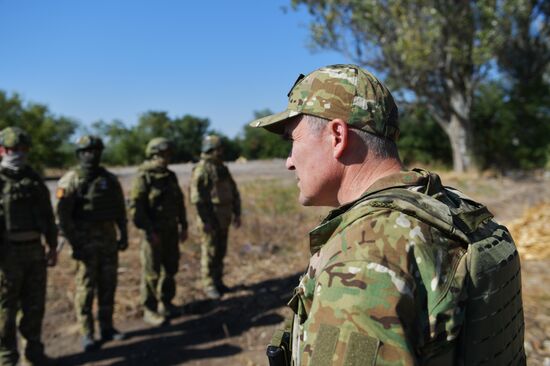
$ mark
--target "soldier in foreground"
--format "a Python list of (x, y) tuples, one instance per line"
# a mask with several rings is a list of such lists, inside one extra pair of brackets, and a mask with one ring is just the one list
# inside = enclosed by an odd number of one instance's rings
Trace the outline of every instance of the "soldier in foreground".
[(240, 197), (235, 183), (229, 171), (222, 161), (223, 149), (221, 139), (214, 135), (209, 135), (203, 139), (201, 161), (194, 167), (191, 182), (191, 202), (196, 205), (199, 216), (199, 224), (201, 232), (201, 270), (202, 284), (206, 295), (212, 299), (219, 299), (227, 289), (223, 282), (223, 260), (226, 254), (229, 227), (232, 221), (236, 228), (240, 227), (241, 222), (240, 217)]
[[(128, 248), (127, 222), (123, 192), (117, 177), (99, 165), (104, 147), (101, 138), (88, 135), (82, 137), (77, 141), (76, 154), (80, 164), (66, 173), (59, 181), (56, 193), (58, 222), (63, 234), (72, 248), (72, 256), (77, 262), (75, 302), (76, 313), (82, 336), (82, 346), (85, 351), (92, 351), (100, 345), (94, 338), (94, 317), (92, 313), (94, 294), (97, 293), (99, 327), (102, 342), (124, 339), (124, 335), (113, 326), (113, 317), (115, 293), (117, 284), (118, 252)], [(117, 239), (117, 227), (119, 235)]]
[(398, 112), (393, 97), (385, 86), (370, 73), (354, 65), (332, 65), (317, 70), (297, 81), (289, 94), (287, 111), (256, 120), (250, 125), (286, 135), (292, 142), (292, 149), (285, 166), (296, 173), (300, 192), (299, 201), (305, 206), (331, 206), (336, 208), (310, 233), (311, 260), (289, 304), (295, 313), (293, 323), (273, 337), (268, 353), (272, 365), (404, 365), (524, 365), (526, 361), (523, 347), (524, 331), (519, 256), (508, 230), (495, 222), (487, 208), (454, 189), (443, 186), (438, 175), (421, 169), (405, 170), (400, 160), (395, 142), (398, 136)]
[[(30, 137), (21, 128), (9, 127), (0, 132), (0, 155), (2, 159), (0, 166), (0, 223), (3, 233), (0, 243), (0, 365), (5, 366), (16, 365), (19, 358), (16, 336), (17, 325), (23, 340), (24, 358), (28, 365), (45, 365), (52, 364), (52, 360), (45, 355), (41, 335), (42, 321), (44, 317), (47, 274), (46, 266), (55, 266), (57, 259), (57, 231), (48, 189), (38, 174), (27, 165), (27, 156), (31, 144)], [(46, 254), (41, 241), (43, 236), (48, 248)], [(17, 324), (17, 315), (19, 311), (20, 316)]]
[(172, 146), (169, 140), (162, 138), (154, 138), (146, 145), (146, 161), (139, 167), (137, 175), (132, 183), (130, 209), (134, 224), (145, 233), (141, 248), (142, 273), (141, 290), (142, 303), (144, 307), (144, 321), (153, 325), (163, 325), (169, 318), (178, 315), (178, 309), (173, 305), (172, 301), (175, 295), (176, 287), (174, 278), (178, 270), (180, 254), (178, 242), (184, 242), (187, 237), (187, 224), (183, 193), (179, 185), (176, 175), (168, 167), (172, 154)]

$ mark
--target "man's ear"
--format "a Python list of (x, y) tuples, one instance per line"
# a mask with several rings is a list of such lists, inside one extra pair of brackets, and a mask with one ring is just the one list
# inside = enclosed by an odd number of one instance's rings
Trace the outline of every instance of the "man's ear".
[(340, 119), (334, 119), (329, 122), (327, 126), (328, 132), (331, 138), (333, 151), (333, 157), (337, 159), (341, 158), (347, 146), (348, 146), (349, 130), (347, 123)]

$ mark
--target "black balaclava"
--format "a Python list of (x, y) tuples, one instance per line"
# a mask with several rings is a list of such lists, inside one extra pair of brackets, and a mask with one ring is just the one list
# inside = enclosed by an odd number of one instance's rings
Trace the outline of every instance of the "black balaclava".
[(102, 150), (98, 149), (85, 149), (77, 151), (77, 157), (79, 161), (79, 164), (85, 176), (91, 176), (95, 175), (98, 170), (100, 164), (101, 158)]

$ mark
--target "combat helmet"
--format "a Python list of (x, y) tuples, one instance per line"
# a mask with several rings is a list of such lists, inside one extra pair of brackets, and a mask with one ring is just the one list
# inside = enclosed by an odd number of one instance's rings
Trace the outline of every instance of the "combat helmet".
[(220, 137), (216, 135), (206, 135), (202, 142), (202, 148), (201, 152), (206, 153), (210, 151), (221, 147), (222, 145), (222, 141)]
[(90, 149), (98, 150), (102, 150), (104, 149), (104, 145), (101, 138), (97, 136), (93, 135), (84, 135), (79, 138), (76, 143), (76, 150), (77, 152), (81, 150), (92, 150)]
[(8, 148), (13, 148), (20, 145), (30, 147), (31, 143), (31, 139), (29, 135), (22, 129), (18, 127), (7, 127), (0, 132), (0, 146)]
[(145, 153), (147, 158), (149, 158), (161, 152), (172, 150), (172, 143), (167, 138), (161, 137), (156, 137), (149, 141), (149, 142), (146, 147)]

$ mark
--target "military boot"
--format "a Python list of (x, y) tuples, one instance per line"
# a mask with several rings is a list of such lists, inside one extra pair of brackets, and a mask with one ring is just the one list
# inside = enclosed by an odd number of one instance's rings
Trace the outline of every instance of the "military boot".
[(89, 352), (97, 350), (99, 347), (99, 345), (94, 338), (93, 335), (84, 335), (81, 340), (82, 347), (84, 351), (85, 352)]
[(116, 328), (112, 327), (104, 330), (101, 330), (101, 341), (104, 342), (112, 341), (113, 340), (118, 341), (123, 340), (126, 338), (126, 334), (119, 331)]
[(212, 286), (205, 289), (205, 294), (208, 299), (215, 300), (219, 300), (221, 297), (220, 291), (215, 287)]
[(30, 356), (31, 355), (25, 355), (22, 360), (22, 365), (27, 366), (50, 366), (57, 365), (57, 364), (56, 360), (49, 357), (42, 353), (43, 354)]
[(157, 312), (147, 309), (145, 309), (144, 312), (143, 320), (147, 323), (154, 326), (159, 326), (163, 325), (167, 323), (167, 318)]
[(182, 310), (177, 307), (171, 303), (160, 303), (159, 306), (158, 310), (158, 314), (168, 319), (176, 317), (182, 314)]

